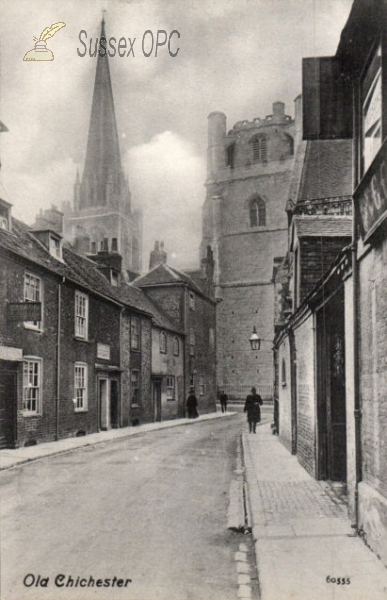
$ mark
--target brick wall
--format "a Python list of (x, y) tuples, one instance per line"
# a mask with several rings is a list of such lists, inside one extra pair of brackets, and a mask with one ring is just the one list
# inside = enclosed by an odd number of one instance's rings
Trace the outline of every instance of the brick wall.
[(323, 276), (327, 271), (343, 247), (350, 243), (350, 237), (307, 237), (299, 239), (300, 251), (300, 302), (312, 291), (316, 284)]
[(316, 436), (315, 424), (316, 420), (315, 401), (315, 380), (314, 357), (314, 342), (313, 319), (312, 314), (304, 322), (295, 329), (295, 340), (297, 363), (296, 362), (297, 382), (297, 455), (300, 464), (313, 476), (315, 476), (316, 467), (315, 460)]

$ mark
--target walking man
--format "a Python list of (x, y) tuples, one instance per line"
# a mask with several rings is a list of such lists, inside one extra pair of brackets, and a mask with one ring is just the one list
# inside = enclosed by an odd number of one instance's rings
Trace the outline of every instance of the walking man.
[(260, 395), (256, 393), (256, 388), (252, 386), (251, 393), (247, 396), (244, 408), (244, 412), (247, 412), (247, 418), (249, 426), (249, 432), (256, 434), (256, 427), (257, 423), (261, 421), (261, 416), (260, 407), (263, 403), (262, 399)]
[(227, 411), (227, 406), (228, 398), (227, 394), (223, 391), (222, 391), (219, 398), (220, 399), (221, 409), (222, 413), (228, 412)]

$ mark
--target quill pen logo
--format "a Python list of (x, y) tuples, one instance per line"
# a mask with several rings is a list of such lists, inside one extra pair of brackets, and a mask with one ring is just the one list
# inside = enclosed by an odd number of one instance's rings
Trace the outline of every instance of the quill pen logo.
[(53, 52), (46, 47), (47, 40), (54, 36), (59, 30), (66, 26), (66, 24), (62, 22), (58, 22), (44, 29), (39, 38), (33, 37), (35, 41), (35, 48), (27, 52), (24, 57), (22, 61), (50, 61), (54, 60), (54, 56)]

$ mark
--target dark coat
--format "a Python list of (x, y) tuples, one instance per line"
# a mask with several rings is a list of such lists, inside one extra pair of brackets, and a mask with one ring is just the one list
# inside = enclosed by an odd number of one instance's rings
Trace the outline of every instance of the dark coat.
[(220, 396), (220, 403), (223, 404), (227, 404), (228, 398), (228, 397), (226, 393), (221, 393)]
[(191, 418), (196, 418), (198, 417), (197, 406), (198, 404), (197, 399), (194, 393), (192, 393), (188, 396), (187, 401), (187, 409), (188, 417)]
[(248, 421), (260, 422), (261, 418), (261, 414), (260, 407), (263, 403), (262, 399), (260, 395), (255, 393), (256, 394), (251, 394), (247, 396), (244, 408), (244, 412), (247, 412), (247, 417)]

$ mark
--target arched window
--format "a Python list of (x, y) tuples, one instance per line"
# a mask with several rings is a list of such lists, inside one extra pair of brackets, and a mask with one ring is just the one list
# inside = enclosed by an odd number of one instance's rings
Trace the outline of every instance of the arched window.
[(167, 337), (164, 331), (162, 331), (161, 333), (160, 331), (159, 342), (159, 347), (160, 353), (166, 353), (167, 351)]
[(232, 143), (227, 147), (226, 152), (227, 166), (234, 168), (235, 150), (235, 143)]
[(174, 337), (173, 344), (173, 352), (174, 356), (179, 356), (179, 339), (176, 337)]
[(250, 223), (250, 227), (266, 226), (266, 206), (264, 201), (260, 198), (255, 198), (250, 202), (249, 213)]
[(287, 134), (285, 136), (286, 148), (287, 150), (286, 155), (293, 155), (294, 153), (294, 141), (293, 137)]
[(253, 156), (253, 162), (267, 162), (267, 136), (264, 134), (259, 134), (252, 138), (251, 140)]

